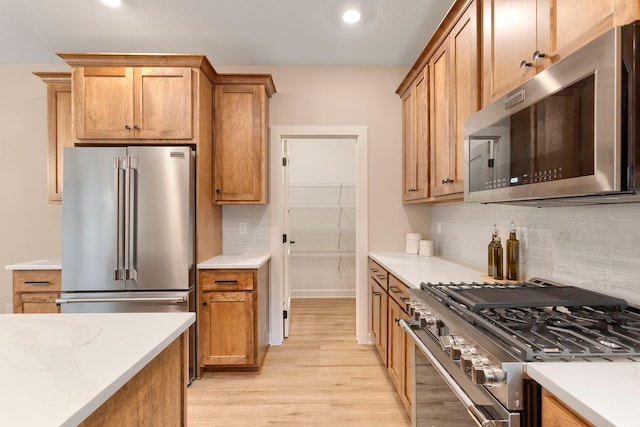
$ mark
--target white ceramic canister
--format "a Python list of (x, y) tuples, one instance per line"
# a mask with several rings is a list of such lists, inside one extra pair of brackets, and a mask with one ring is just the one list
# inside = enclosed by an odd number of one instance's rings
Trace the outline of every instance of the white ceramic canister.
[(422, 256), (427, 257), (434, 256), (434, 248), (433, 241), (429, 240), (420, 240), (419, 245), (419, 255)]
[(405, 252), (408, 254), (418, 254), (419, 250), (419, 243), (422, 237), (420, 233), (407, 233), (406, 236), (406, 248)]

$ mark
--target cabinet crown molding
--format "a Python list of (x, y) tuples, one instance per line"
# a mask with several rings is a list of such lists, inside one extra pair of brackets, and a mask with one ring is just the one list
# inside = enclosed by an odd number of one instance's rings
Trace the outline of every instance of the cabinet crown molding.
[(100, 53), (96, 52), (84, 53), (78, 53), (56, 52), (58, 56), (65, 60), (65, 62), (71, 66), (117, 66), (140, 67), (188, 67), (201, 69), (208, 78), (212, 81), (216, 80), (217, 73), (205, 55), (199, 54), (189, 54), (167, 53), (161, 54), (139, 53)]

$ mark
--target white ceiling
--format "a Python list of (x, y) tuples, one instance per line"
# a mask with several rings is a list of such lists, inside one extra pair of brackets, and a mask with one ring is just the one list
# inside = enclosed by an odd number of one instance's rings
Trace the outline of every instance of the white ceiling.
[[(97, 0), (0, 0), (0, 64), (31, 64), (62, 63), (54, 52), (136, 52), (205, 54), (214, 65), (336, 65), (411, 66), (454, 0), (122, 0), (123, 5), (117, 9), (104, 6)], [(341, 22), (341, 13), (354, 4), (362, 10), (362, 20), (353, 27)]]

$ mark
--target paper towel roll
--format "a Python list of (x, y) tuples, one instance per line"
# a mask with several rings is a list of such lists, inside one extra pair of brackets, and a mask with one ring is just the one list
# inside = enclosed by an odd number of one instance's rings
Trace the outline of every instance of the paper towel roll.
[(434, 254), (434, 248), (433, 241), (429, 240), (420, 240), (419, 245), (419, 255), (422, 256), (426, 257), (433, 256)]

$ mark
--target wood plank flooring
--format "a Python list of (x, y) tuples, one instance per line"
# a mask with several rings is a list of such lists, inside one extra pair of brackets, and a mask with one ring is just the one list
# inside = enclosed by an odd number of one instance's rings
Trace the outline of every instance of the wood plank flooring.
[(372, 426), (407, 427), (410, 423), (400, 399), (376, 353), (375, 346), (360, 345), (355, 342), (355, 299), (297, 299), (292, 301), (290, 335), (281, 346), (272, 346), (267, 354), (262, 374), (205, 374), (201, 380), (194, 381), (187, 391), (188, 426)]

